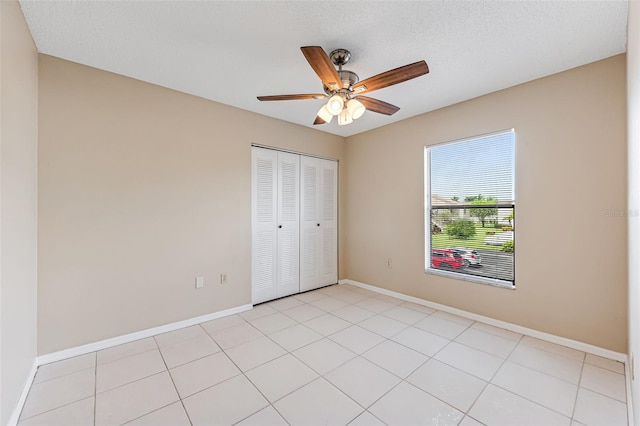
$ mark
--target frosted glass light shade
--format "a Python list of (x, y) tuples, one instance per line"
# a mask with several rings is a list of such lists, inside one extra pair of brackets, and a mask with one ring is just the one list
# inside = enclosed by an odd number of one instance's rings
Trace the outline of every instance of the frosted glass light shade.
[(348, 109), (344, 109), (338, 116), (338, 125), (345, 125), (349, 124), (353, 122), (353, 119)]
[(331, 122), (332, 119), (334, 115), (329, 112), (328, 109), (327, 105), (324, 105), (319, 111), (317, 115), (319, 117), (327, 123)]
[(340, 114), (343, 110), (344, 105), (344, 101), (342, 97), (339, 95), (333, 95), (329, 100), (326, 105), (328, 112), (332, 114), (332, 115), (336, 115)]
[(366, 110), (366, 109), (362, 103), (356, 99), (352, 99), (347, 102), (347, 108), (349, 111), (351, 116), (354, 120), (359, 118), (363, 115)]

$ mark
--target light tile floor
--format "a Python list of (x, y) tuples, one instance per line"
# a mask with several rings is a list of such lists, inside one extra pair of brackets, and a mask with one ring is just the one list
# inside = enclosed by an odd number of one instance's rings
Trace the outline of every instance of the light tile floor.
[(627, 425), (624, 366), (620, 363), (351, 286), (337, 285), (260, 305), (246, 312), (40, 367), (22, 412), (19, 425), (287, 425), (426, 425)]

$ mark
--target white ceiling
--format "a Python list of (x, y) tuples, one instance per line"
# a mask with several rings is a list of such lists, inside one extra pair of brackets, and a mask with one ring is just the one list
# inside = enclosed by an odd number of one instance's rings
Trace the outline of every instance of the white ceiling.
[[(131, 77), (247, 110), (339, 135), (348, 136), (485, 94), (621, 53), (626, 51), (627, 1), (621, 1), (301, 1), (98, 1), (20, 0), (23, 10), (38, 49), (42, 53)], [(425, 58), (430, 68), (430, 74), (374, 92), (370, 96), (400, 106), (400, 111), (391, 117), (369, 112), (351, 125), (338, 126), (336, 120), (321, 126), (311, 126), (323, 100), (258, 102), (257, 95), (322, 93), (322, 84), (306, 61), (299, 46), (321, 45), (327, 53), (336, 48), (346, 48), (352, 52), (352, 60), (345, 68), (356, 72), (362, 79)]]

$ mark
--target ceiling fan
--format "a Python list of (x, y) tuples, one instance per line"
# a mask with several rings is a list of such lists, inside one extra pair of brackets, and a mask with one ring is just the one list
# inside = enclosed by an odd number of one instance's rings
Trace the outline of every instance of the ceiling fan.
[(329, 123), (335, 115), (339, 125), (349, 124), (361, 116), (367, 110), (386, 115), (392, 115), (401, 108), (388, 103), (362, 95), (362, 94), (394, 85), (428, 73), (429, 69), (427, 64), (424, 60), (400, 67), (377, 75), (361, 81), (356, 73), (341, 68), (349, 62), (351, 55), (347, 49), (335, 49), (328, 56), (320, 46), (307, 46), (301, 48), (303, 54), (323, 83), (325, 94), (301, 94), (260, 96), (256, 98), (261, 101), (299, 100), (314, 99), (328, 99), (327, 103), (320, 109), (315, 120), (314, 125)]

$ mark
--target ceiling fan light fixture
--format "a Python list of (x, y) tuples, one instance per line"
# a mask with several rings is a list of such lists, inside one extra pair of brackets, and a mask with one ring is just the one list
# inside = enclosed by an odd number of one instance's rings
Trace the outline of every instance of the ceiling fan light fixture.
[(323, 106), (319, 111), (317, 115), (319, 117), (325, 121), (327, 123), (331, 122), (332, 119), (334, 115), (329, 112), (327, 105), (323, 105)]
[(348, 109), (344, 109), (338, 116), (338, 125), (345, 125), (349, 124), (353, 122), (353, 119)]
[(341, 113), (343, 111), (344, 105), (344, 101), (342, 97), (337, 94), (330, 97), (329, 100), (326, 105), (327, 109), (328, 112), (333, 115), (337, 115)]
[(347, 108), (350, 114), (354, 120), (359, 118), (363, 115), (366, 110), (366, 109), (362, 103), (356, 99), (352, 99), (347, 102)]

